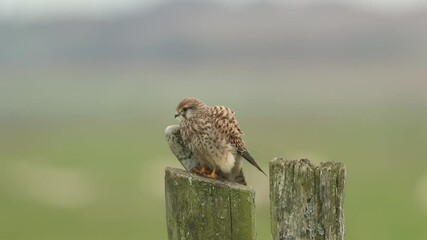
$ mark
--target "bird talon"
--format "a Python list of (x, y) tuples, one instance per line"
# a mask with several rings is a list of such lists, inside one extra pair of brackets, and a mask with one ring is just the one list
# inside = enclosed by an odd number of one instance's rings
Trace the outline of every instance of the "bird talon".
[(203, 165), (201, 170), (199, 170), (195, 168), (192, 170), (192, 172), (200, 175), (206, 175), (208, 172), (206, 168), (205, 169), (205, 165), (204, 167)]
[(217, 179), (218, 175), (215, 173), (215, 169), (208, 175), (205, 176), (211, 179)]

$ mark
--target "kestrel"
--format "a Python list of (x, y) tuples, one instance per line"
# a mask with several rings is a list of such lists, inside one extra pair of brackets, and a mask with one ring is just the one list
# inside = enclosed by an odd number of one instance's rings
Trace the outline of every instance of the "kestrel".
[[(170, 125), (165, 130), (165, 136), (167, 141), (170, 148), (173, 153), (184, 167), (187, 171), (192, 172), (196, 170), (201, 168), (199, 163), (196, 157), (184, 143), (181, 136), (180, 129), (180, 125)], [(245, 185), (247, 185), (242, 169), (240, 172), (234, 180), (234, 182)], [(222, 172), (217, 172), (221, 178), (224, 178)]]
[[(200, 100), (193, 98), (185, 98), (177, 105), (175, 117), (180, 121), (180, 126), (171, 126), (166, 129), (166, 136), (172, 151), (183, 164), (186, 169), (192, 168), (192, 171), (201, 174), (205, 174), (210, 178), (216, 179), (218, 175), (230, 181), (238, 181), (245, 182), (242, 170), (242, 157), (265, 174), (264, 172), (249, 153), (242, 138), (243, 133), (239, 127), (233, 111), (227, 107), (221, 106), (215, 106), (211, 107), (206, 105)], [(200, 171), (193, 165), (196, 158), (201, 168)], [(172, 147), (170, 143), (174, 143)], [(194, 162), (191, 164), (187, 163)]]

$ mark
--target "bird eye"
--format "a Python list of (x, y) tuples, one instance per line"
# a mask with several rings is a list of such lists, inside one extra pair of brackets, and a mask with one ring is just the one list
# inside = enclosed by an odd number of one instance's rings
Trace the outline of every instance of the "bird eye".
[(190, 108), (188, 107), (184, 107), (182, 110), (185, 112), (186, 111)]

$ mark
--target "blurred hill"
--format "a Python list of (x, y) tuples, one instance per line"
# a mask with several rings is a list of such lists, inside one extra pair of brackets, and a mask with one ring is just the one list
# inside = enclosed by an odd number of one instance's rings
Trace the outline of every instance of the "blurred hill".
[(306, 7), (293, 7), (268, 3), (248, 5), (244, 7), (232, 8), (223, 6), (218, 3), (197, 1), (177, 1), (163, 5), (149, 11), (137, 10), (122, 16), (108, 19), (59, 19), (48, 21), (27, 23), (17, 22), (0, 22), (0, 68), (10, 68), (66, 65), (77, 66), (122, 64), (140, 66), (144, 63), (168, 65), (215, 64), (242, 64), (252, 66), (279, 66), (283, 63), (296, 62), (326, 62), (330, 63), (349, 62), (371, 63), (376, 62), (427, 59), (427, 9), (401, 15), (390, 15), (353, 8), (335, 3), (310, 5)]

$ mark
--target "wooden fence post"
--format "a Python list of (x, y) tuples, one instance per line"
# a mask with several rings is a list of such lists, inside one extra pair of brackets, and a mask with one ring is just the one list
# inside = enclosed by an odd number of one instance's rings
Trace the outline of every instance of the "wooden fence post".
[(249, 240), (256, 239), (255, 224), (255, 206), (254, 202), (255, 192), (249, 187), (234, 183), (217, 181), (195, 175), (183, 170), (170, 168), (166, 168), (165, 176), (166, 211), (168, 234), (169, 240), (184, 240), (242, 239)]
[(341, 162), (322, 162), (319, 166), (315, 166), (307, 160), (291, 161), (285, 160), (281, 158), (276, 158), (270, 162), (270, 202), (272, 235), (274, 240), (285, 239), (344, 239), (345, 234), (343, 204), (344, 192), (344, 184), (346, 172), (345, 167)]

